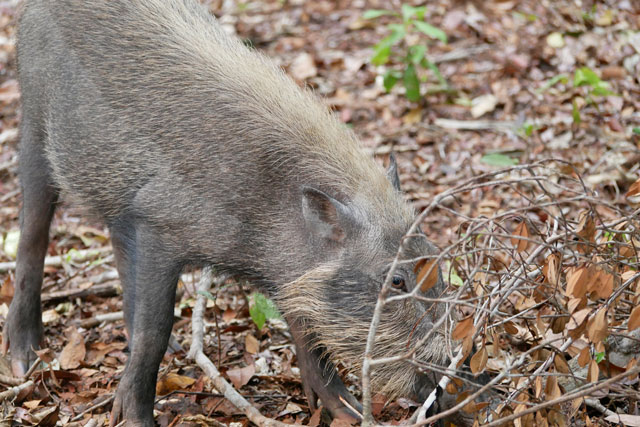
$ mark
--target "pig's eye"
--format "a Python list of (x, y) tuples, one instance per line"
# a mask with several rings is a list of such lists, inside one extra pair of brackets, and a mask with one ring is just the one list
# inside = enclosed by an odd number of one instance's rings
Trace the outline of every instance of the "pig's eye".
[(393, 288), (400, 290), (405, 290), (406, 292), (405, 282), (404, 278), (401, 276), (393, 276), (391, 284)]

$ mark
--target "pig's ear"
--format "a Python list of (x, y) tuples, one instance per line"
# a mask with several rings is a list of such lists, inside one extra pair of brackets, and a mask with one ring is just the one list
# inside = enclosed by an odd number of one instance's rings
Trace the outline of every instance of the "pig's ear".
[(397, 164), (395, 155), (392, 152), (389, 157), (389, 165), (386, 172), (387, 177), (393, 186), (397, 191), (401, 191)]
[(353, 215), (349, 208), (341, 202), (321, 191), (310, 187), (305, 186), (302, 190), (302, 213), (308, 230), (317, 238), (335, 243), (342, 243), (345, 239), (348, 225), (353, 221)]

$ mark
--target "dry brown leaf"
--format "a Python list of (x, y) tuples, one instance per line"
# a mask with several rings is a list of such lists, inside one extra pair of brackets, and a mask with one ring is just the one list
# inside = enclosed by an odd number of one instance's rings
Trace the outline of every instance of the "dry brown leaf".
[[(637, 274), (637, 271), (631, 270), (627, 270), (621, 274), (621, 280), (624, 284), (625, 283), (629, 280), (636, 274)], [(637, 284), (637, 279), (636, 282)]]
[(294, 59), (289, 69), (290, 72), (295, 79), (302, 81), (308, 78), (316, 76), (318, 72), (316, 67), (314, 58), (309, 53), (303, 52)]
[(606, 417), (605, 420), (616, 425), (623, 425), (629, 427), (640, 427), (640, 415), (622, 414), (613, 414)]
[(47, 407), (34, 413), (33, 416), (39, 421), (34, 425), (37, 427), (39, 426), (42, 427), (56, 426), (59, 419), (59, 406), (55, 406)]
[(256, 354), (259, 352), (260, 348), (260, 344), (258, 340), (251, 334), (247, 334), (245, 337), (245, 349), (248, 353), (252, 354)]
[(535, 426), (538, 427), (548, 427), (548, 422), (544, 415), (540, 412), (536, 412), (535, 415)]
[(569, 316), (562, 316), (558, 317), (555, 317), (552, 321), (551, 326), (552, 332), (557, 334), (562, 332), (565, 328), (569, 321)]
[(124, 342), (116, 342), (108, 344), (101, 342), (94, 342), (96, 343), (91, 343), (85, 357), (85, 363), (90, 366), (96, 366), (102, 363), (105, 357), (110, 353), (116, 351), (122, 350), (128, 345)]
[(556, 369), (559, 373), (568, 374), (570, 373), (570, 368), (563, 355), (556, 353), (554, 357), (554, 365)]
[(579, 267), (579, 268), (571, 270), (568, 275), (567, 279), (566, 296), (572, 296), (576, 298), (582, 298), (586, 294), (588, 281), (588, 269), (585, 267)]
[(567, 304), (567, 308), (570, 313), (574, 313), (578, 310), (583, 310), (586, 306), (587, 300), (584, 298), (571, 298)]
[(84, 338), (76, 328), (72, 328), (68, 336), (68, 342), (63, 349), (59, 357), (60, 367), (65, 370), (78, 368), (85, 357), (86, 353)]
[[(595, 234), (596, 230), (595, 223), (593, 219), (593, 215), (588, 211), (581, 214), (579, 223), (577, 229), (576, 234), (584, 241), (592, 243), (595, 241)], [(578, 250), (583, 253), (589, 253), (592, 249), (592, 245), (582, 244), (578, 244)]]
[(408, 125), (412, 125), (421, 122), (422, 120), (423, 111), (421, 107), (416, 107), (418, 108), (411, 109), (408, 113), (404, 115), (402, 119), (405, 124)]
[(473, 348), (473, 344), (472, 335), (470, 335), (463, 339), (461, 350), (463, 357), (459, 360), (457, 364), (457, 368), (459, 368), (464, 362), (471, 353), (471, 352)]
[(589, 346), (585, 346), (580, 352), (578, 358), (578, 362), (579, 366), (583, 368), (588, 364), (591, 359), (590, 351)]
[(40, 360), (47, 364), (52, 362), (55, 358), (55, 356), (53, 352), (50, 348), (46, 348), (42, 349), (34, 350), (35, 353), (39, 356)]
[(522, 221), (516, 228), (511, 239), (512, 245), (516, 247), (517, 252), (521, 252), (525, 251), (528, 247), (530, 243), (527, 239), (531, 237), (527, 226), (525, 221)]
[(382, 394), (376, 394), (371, 398), (372, 413), (375, 417), (379, 417), (381, 415), (384, 408), (388, 400), (386, 396)]
[(437, 284), (438, 280), (438, 268), (435, 260), (420, 260), (414, 268), (414, 271), (417, 275), (416, 282), (422, 292), (425, 292), (430, 289)]
[(567, 326), (569, 330), (575, 329), (579, 327), (584, 321), (591, 312), (591, 308), (584, 308), (572, 314), (570, 318), (569, 322)]
[(309, 420), (308, 424), (306, 425), (309, 427), (316, 427), (320, 425), (321, 416), (322, 414), (323, 406), (319, 406), (321, 407), (317, 408)]
[(15, 292), (13, 281), (11, 275), (7, 275), (0, 289), (0, 302), (10, 304)]
[(248, 383), (251, 378), (255, 373), (255, 367), (253, 364), (245, 367), (229, 370), (226, 373), (228, 377), (231, 381), (236, 389), (237, 390)]
[[(637, 364), (636, 358), (632, 358), (627, 364), (624, 369), (625, 369), (625, 372), (628, 371), (636, 366)], [(637, 378), (638, 373), (637, 375), (637, 373), (628, 377), (629, 380), (633, 380), (635, 376)]]
[(514, 335), (518, 334), (519, 331), (517, 327), (510, 321), (506, 322), (503, 324), (505, 331), (509, 334)]
[(486, 346), (484, 346), (473, 355), (470, 361), (470, 368), (473, 374), (477, 374), (481, 372), (485, 369), (488, 359), (488, 355), (487, 351)]
[(587, 329), (589, 340), (594, 343), (598, 343), (607, 337), (608, 333), (608, 329), (607, 312), (605, 308), (602, 308), (593, 316), (588, 320)]
[(234, 310), (230, 308), (228, 308), (223, 312), (222, 316), (223, 320), (228, 323), (228, 322), (232, 320), (237, 316), (237, 312)]
[(628, 191), (625, 195), (625, 196), (630, 202), (635, 204), (640, 202), (640, 178), (634, 182), (630, 187)]
[(545, 399), (548, 401), (553, 400), (561, 396), (561, 391), (558, 385), (557, 380), (557, 376), (550, 375), (546, 378), (545, 391)]
[(23, 406), (31, 410), (37, 408), (42, 401), (43, 400), (29, 400), (31, 401), (26, 401), (22, 403), (22, 407)]
[(156, 394), (159, 396), (167, 394), (172, 392), (176, 390), (183, 390), (195, 383), (196, 380), (190, 377), (180, 375), (176, 373), (171, 372), (159, 379), (156, 385)]
[(534, 384), (535, 388), (535, 397), (538, 398), (540, 397), (543, 389), (543, 384), (542, 377), (540, 376), (536, 376)]
[(594, 290), (598, 298), (605, 299), (609, 298), (613, 292), (614, 280), (614, 276), (610, 273), (603, 270), (599, 270), (597, 276), (597, 284)]
[(344, 419), (338, 418), (336, 418), (331, 422), (330, 427), (351, 427), (353, 424), (350, 422)]
[(560, 270), (561, 272), (560, 263), (560, 256), (557, 254), (551, 254), (546, 258), (545, 263), (543, 267), (543, 273), (548, 283), (553, 286), (557, 286), (560, 281)]
[(456, 326), (453, 331), (452, 335), (452, 339), (457, 340), (461, 340), (469, 336), (471, 336), (475, 333), (476, 329), (473, 323), (473, 316), (470, 316), (461, 320)]
[(589, 382), (594, 383), (598, 381), (599, 373), (599, 368), (597, 363), (595, 360), (591, 360), (590, 364), (589, 365), (587, 376), (587, 382)]
[(632, 311), (629, 317), (628, 326), (628, 331), (632, 331), (638, 328), (640, 328), (640, 306), (636, 306)]

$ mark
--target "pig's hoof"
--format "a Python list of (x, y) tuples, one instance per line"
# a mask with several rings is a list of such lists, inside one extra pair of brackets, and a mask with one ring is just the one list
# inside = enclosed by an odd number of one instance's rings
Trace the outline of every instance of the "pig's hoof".
[(130, 387), (126, 387), (126, 375), (125, 375), (116, 392), (110, 415), (109, 424), (110, 427), (114, 427), (124, 420), (124, 426), (131, 427), (154, 427), (155, 423), (152, 412), (142, 415), (140, 411), (136, 411), (134, 407), (137, 401), (136, 397), (132, 395)]
[(10, 313), (7, 320), (3, 331), (2, 344), (2, 351), (5, 355), (9, 350), (11, 357), (11, 364), (13, 376), (20, 377), (24, 376), (35, 361), (37, 357), (32, 350), (39, 348), (43, 339), (42, 325), (38, 325), (34, 327), (27, 327), (27, 325), (22, 325)]

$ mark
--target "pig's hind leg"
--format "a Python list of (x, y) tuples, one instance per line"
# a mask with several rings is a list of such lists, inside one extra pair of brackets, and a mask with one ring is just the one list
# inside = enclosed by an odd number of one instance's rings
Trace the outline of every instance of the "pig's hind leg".
[(129, 340), (129, 342), (132, 335), (135, 301), (135, 242), (136, 232), (133, 218), (127, 216), (123, 216), (109, 223), (109, 227), (114, 255), (119, 278), (123, 289), (123, 307), (125, 323)]
[(41, 317), (41, 288), (43, 277), (43, 268), (49, 240), (49, 229), (57, 198), (58, 192), (52, 180), (51, 169), (44, 150), (44, 132), (25, 103), (24, 116), (21, 125), (21, 135), (19, 159), (19, 174), (23, 200), (20, 216), (20, 231), (15, 280), (15, 292), (4, 327), (2, 347), (4, 353), (10, 350), (13, 375), (20, 376), (24, 375), (36, 357), (32, 349), (38, 349), (43, 339), (43, 327)]
[(126, 425), (145, 426), (154, 426), (153, 411), (157, 373), (168, 343), (172, 328), (176, 286), (182, 265), (163, 244), (163, 240), (151, 227), (137, 219), (133, 222), (126, 222), (115, 226), (111, 225), (115, 253), (125, 295), (125, 318), (129, 332), (130, 355), (123, 375), (117, 390), (112, 410), (110, 424), (115, 425), (120, 418), (126, 420)]

